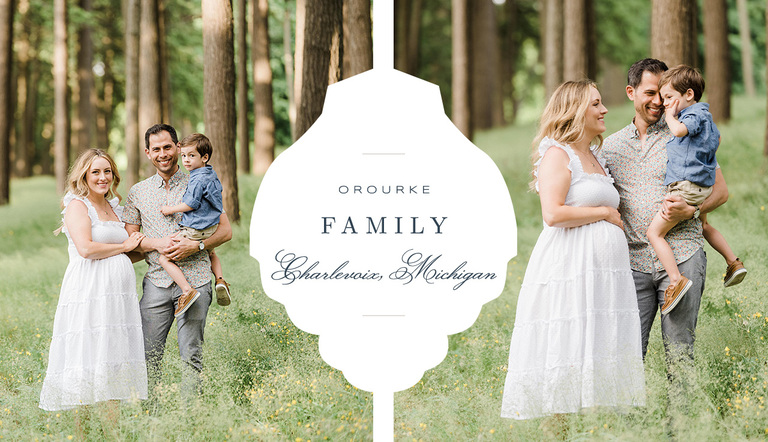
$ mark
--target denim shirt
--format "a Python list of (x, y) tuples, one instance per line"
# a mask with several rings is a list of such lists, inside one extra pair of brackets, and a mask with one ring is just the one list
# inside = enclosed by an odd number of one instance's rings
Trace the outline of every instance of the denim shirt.
[(222, 193), (222, 186), (218, 178), (216, 173), (211, 166), (205, 166), (192, 170), (189, 175), (189, 182), (181, 201), (189, 206), (194, 210), (183, 213), (180, 225), (199, 230), (201, 230), (218, 224), (220, 216), (223, 210)]
[(688, 131), (688, 135), (681, 137), (674, 137), (666, 146), (668, 159), (666, 177), (664, 185), (679, 181), (687, 180), (703, 187), (711, 187), (715, 184), (716, 163), (715, 154), (719, 145), (720, 133), (712, 119), (708, 103), (696, 103), (680, 111), (677, 120), (685, 125)]

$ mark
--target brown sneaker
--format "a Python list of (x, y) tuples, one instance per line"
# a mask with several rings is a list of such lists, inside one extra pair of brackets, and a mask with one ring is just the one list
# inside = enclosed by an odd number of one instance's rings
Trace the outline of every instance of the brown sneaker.
[(664, 303), (662, 307), (662, 314), (667, 314), (672, 311), (692, 285), (692, 281), (681, 275), (681, 277), (676, 284), (670, 284), (665, 291)]
[(737, 258), (734, 262), (727, 267), (726, 273), (724, 279), (724, 287), (730, 287), (739, 284), (743, 280), (746, 275), (747, 271), (742, 262)]
[(217, 299), (217, 303), (221, 306), (226, 306), (230, 304), (231, 300), (229, 285), (223, 278), (217, 278), (215, 283), (215, 287)]
[(177, 302), (177, 307), (175, 311), (174, 316), (178, 318), (180, 316), (186, 311), (187, 311), (192, 304), (197, 300), (200, 295), (198, 291), (193, 288), (188, 292), (182, 294), (179, 298)]

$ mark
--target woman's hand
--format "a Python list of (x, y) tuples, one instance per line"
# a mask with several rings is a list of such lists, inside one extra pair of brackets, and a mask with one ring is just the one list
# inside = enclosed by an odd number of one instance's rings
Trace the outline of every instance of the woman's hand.
[(145, 238), (145, 235), (140, 232), (134, 232), (130, 234), (129, 238), (124, 241), (123, 244), (124, 249), (123, 253), (127, 253), (136, 249), (141, 241)]
[(605, 206), (608, 212), (607, 216), (603, 219), (617, 226), (623, 230), (623, 223), (620, 214), (617, 209), (613, 208), (614, 207)]

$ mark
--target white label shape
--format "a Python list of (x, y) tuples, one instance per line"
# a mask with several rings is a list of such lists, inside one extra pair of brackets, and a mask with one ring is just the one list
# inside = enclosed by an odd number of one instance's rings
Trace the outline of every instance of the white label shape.
[(319, 353), (328, 364), (341, 371), (352, 385), (367, 391), (396, 392), (418, 383), (424, 372), (442, 362), (448, 350), (448, 335), (463, 331), (474, 323), (483, 304), (497, 297), (504, 288), (508, 261), (516, 255), (516, 225), (511, 199), (502, 176), (491, 159), (464, 137), (445, 115), (437, 86), (394, 70), (375, 69), (329, 86), (322, 114), (305, 135), (276, 159), (263, 179), (255, 202), (251, 225), (250, 254), (259, 261), (262, 285), (267, 295), (284, 305), (293, 324), (306, 332), (319, 335)]

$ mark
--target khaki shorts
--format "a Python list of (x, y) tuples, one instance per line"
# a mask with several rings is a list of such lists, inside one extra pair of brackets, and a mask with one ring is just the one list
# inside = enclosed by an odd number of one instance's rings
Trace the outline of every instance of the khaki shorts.
[(689, 181), (685, 180), (683, 181), (679, 181), (669, 184), (667, 190), (670, 195), (678, 195), (682, 197), (688, 205), (699, 206), (712, 192), (712, 187), (703, 187)]
[(205, 229), (199, 230), (184, 226), (181, 226), (179, 233), (179, 235), (187, 238), (194, 241), (201, 241), (210, 237), (217, 230), (218, 224), (216, 224)]

